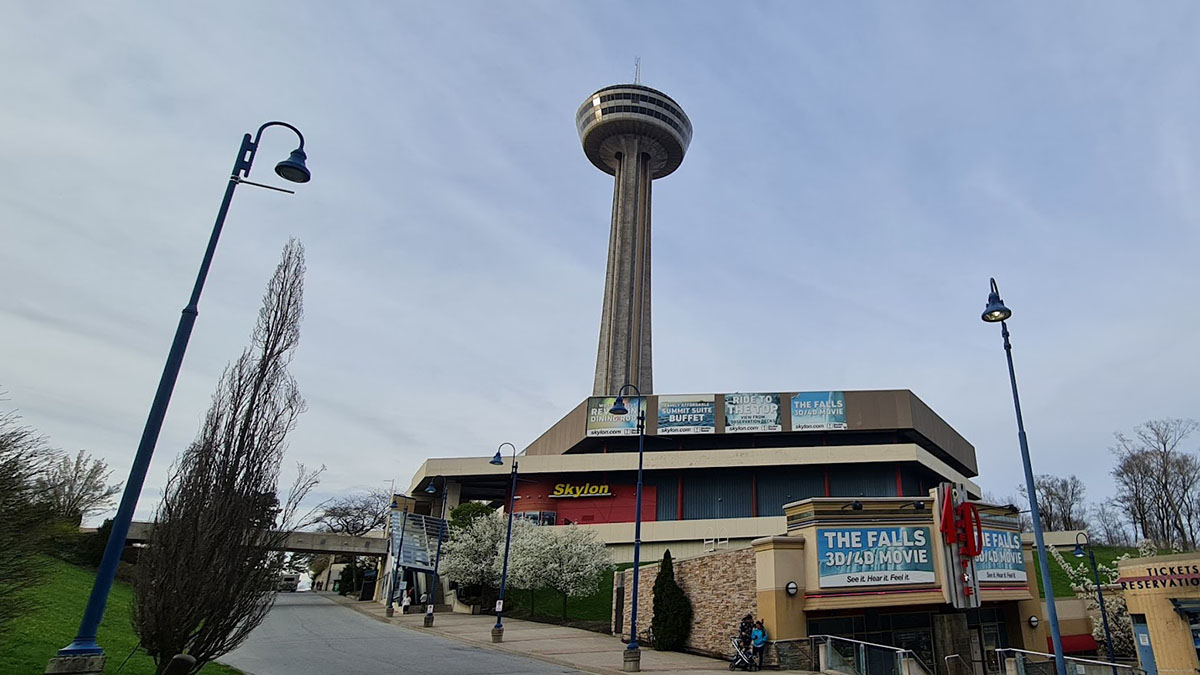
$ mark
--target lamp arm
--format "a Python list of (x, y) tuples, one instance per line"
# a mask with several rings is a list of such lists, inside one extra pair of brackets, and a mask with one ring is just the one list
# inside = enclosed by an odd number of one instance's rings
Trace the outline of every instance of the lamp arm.
[(265, 129), (274, 126), (280, 126), (288, 128), (296, 134), (299, 140), (299, 150), (304, 151), (304, 138), (299, 129), (288, 123), (280, 121), (270, 121), (260, 126), (252, 139), (248, 133), (244, 137), (242, 148), (231, 179), (248, 178), (260, 139)]

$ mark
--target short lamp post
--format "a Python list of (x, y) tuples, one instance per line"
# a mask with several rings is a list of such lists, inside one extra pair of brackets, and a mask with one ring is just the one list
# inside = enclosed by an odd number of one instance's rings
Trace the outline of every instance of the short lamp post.
[(493, 465), (503, 466), (503, 458), (501, 452), (506, 445), (512, 448), (513, 455), (510, 484), (509, 499), (507, 509), (508, 513), (507, 528), (500, 589), (499, 596), (495, 609), (496, 613), (496, 622), (491, 631), (492, 643), (498, 643), (503, 642), (504, 627), (502, 621), (502, 616), (505, 594), (513, 520), (517, 485), (518, 465), (516, 448), (512, 443), (504, 442), (498, 448), (495, 454), (489, 463)]
[(1013, 313), (1005, 306), (1000, 297), (994, 277), (990, 282), (990, 292), (987, 305), (981, 317), (984, 322), (1001, 324), (1003, 341), (1007, 362), (1018, 428), (1018, 434), (1037, 552), (1046, 601), (1047, 617), (1049, 621), (1057, 675), (1066, 675), (1066, 668), (1053, 588), (1050, 575), (1037, 496), (1025, 429), (1023, 423), (1007, 325), (1006, 321)]
[(103, 669), (104, 651), (96, 642), (97, 631), (105, 612), (107, 601), (135, 509), (178, 376), (198, 311), (198, 304), (236, 186), (243, 183), (289, 193), (293, 191), (247, 180), (263, 131), (271, 126), (282, 126), (294, 132), (299, 137), (299, 145), (288, 158), (276, 164), (275, 171), (283, 179), (298, 183), (307, 183), (312, 176), (305, 165), (304, 138), (297, 128), (284, 122), (274, 121), (261, 125), (255, 135), (244, 134), (188, 304), (183, 310), (148, 416), (110, 533), (77, 634), (72, 643), (59, 651), (48, 667), (58, 669), (47, 672), (98, 673)]
[[(446, 479), (442, 476), (441, 507), (441, 512), (435, 561), (432, 583), (429, 595), (424, 622), (424, 627), (432, 627), (434, 623), (433, 607), (439, 586), (440, 555), (445, 532), (446, 504), (447, 500)], [(426, 487), (426, 493), (432, 495), (438, 494), (434, 484), (436, 478)]]
[[(1097, 599), (1100, 609), (1105, 636), (1105, 641), (1108, 658), (1110, 663), (1114, 663), (1115, 659), (1108, 619), (1100, 582), (1096, 560), (1089, 538), (1085, 532), (1079, 532), (1076, 537), (1076, 544), (1073, 555), (1078, 558), (1083, 558), (1086, 550), (1096, 589)], [(1113, 669), (1114, 675), (1116, 670), (1114, 665)]]
[(643, 468), (645, 428), (644, 398), (636, 385), (626, 383), (618, 390), (616, 399), (609, 412), (614, 415), (623, 416), (629, 413), (622, 396), (627, 388), (632, 389), (637, 394), (638, 404), (637, 422), (638, 438), (638, 467), (635, 500), (635, 520), (630, 635), (630, 639), (624, 652), (622, 670), (626, 672), (640, 672), (640, 650), (637, 638), (637, 627), (640, 557), (640, 535), (642, 515)]

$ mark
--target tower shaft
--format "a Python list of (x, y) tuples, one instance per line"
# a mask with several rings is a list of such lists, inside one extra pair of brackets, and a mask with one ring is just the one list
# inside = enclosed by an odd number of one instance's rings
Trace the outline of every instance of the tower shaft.
[(605, 289), (593, 394), (597, 396), (613, 396), (623, 384), (633, 383), (643, 395), (652, 393), (651, 291), (651, 186), (653, 171), (652, 147), (653, 141), (634, 135), (620, 135), (607, 141), (616, 145), (613, 202)]

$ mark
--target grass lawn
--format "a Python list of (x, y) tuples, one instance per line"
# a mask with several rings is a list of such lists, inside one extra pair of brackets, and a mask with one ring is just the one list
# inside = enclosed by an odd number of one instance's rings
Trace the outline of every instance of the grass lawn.
[[(0, 673), (42, 673), (49, 659), (73, 640), (89, 594), (94, 576), (94, 572), (57, 560), (47, 560), (47, 571), (51, 581), (30, 591), (36, 606), (13, 624), (0, 641)], [(113, 586), (97, 639), (107, 654), (105, 673), (114, 673), (138, 642), (130, 623), (132, 592), (128, 584), (117, 582)], [(142, 651), (132, 656), (120, 675), (154, 675), (154, 661)], [(218, 664), (209, 664), (200, 671), (205, 675), (236, 675), (241, 671)]]
[[(569, 621), (594, 622), (602, 622), (606, 625), (611, 623), (613, 583), (612, 573), (602, 575), (598, 589), (590, 595), (567, 599), (567, 616)], [(544, 589), (533, 592), (533, 617), (562, 618), (562, 596), (553, 590)], [(513, 610), (513, 616), (517, 618), (528, 618), (530, 607), (530, 591), (514, 589), (507, 594)]]
[[(1069, 578), (1065, 572), (1052, 556), (1048, 556), (1048, 564), (1055, 597), (1074, 597), (1071, 587)], [(1094, 549), (1097, 565), (1111, 565), (1114, 560), (1127, 553), (1132, 557), (1137, 557), (1137, 547), (1117, 547), (1095, 546)], [(1071, 564), (1084, 563), (1087, 574), (1091, 574), (1090, 566), (1087, 557), (1074, 558), (1072, 548), (1063, 548), (1059, 550), (1065, 560)], [(1044, 596), (1044, 589), (1042, 581), (1040, 566), (1037, 561), (1035, 549), (1034, 554), (1034, 566), (1038, 579), (1038, 591)], [(1102, 583), (1106, 581), (1101, 571), (1101, 577)]]

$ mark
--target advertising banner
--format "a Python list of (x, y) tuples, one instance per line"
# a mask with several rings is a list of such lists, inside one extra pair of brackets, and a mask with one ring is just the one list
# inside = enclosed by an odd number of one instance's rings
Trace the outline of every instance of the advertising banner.
[(978, 579), (983, 582), (1012, 581), (1025, 582), (1027, 578), (1020, 533), (984, 528), (982, 532), (983, 545), (981, 554), (975, 558), (976, 571)]
[(725, 433), (769, 432), (782, 430), (780, 405), (780, 393), (733, 393), (725, 395)]
[(711, 395), (672, 395), (658, 397), (657, 416), (657, 434), (662, 435), (695, 434), (715, 434), (715, 397)]
[(844, 391), (822, 391), (820, 392), (803, 392), (795, 394), (791, 400), (791, 427), (792, 431), (815, 430), (843, 430), (847, 429)]
[(617, 397), (590, 397), (588, 402), (586, 432), (586, 436), (590, 437), (605, 436), (619, 436), (638, 435), (637, 420), (639, 411), (644, 409), (645, 399), (633, 396), (623, 398), (624, 404), (628, 411), (626, 415), (614, 415), (609, 412)]
[(929, 527), (897, 526), (892, 527), (838, 528), (818, 528), (819, 583), (822, 588), (933, 583), (935, 579), (930, 531)]

